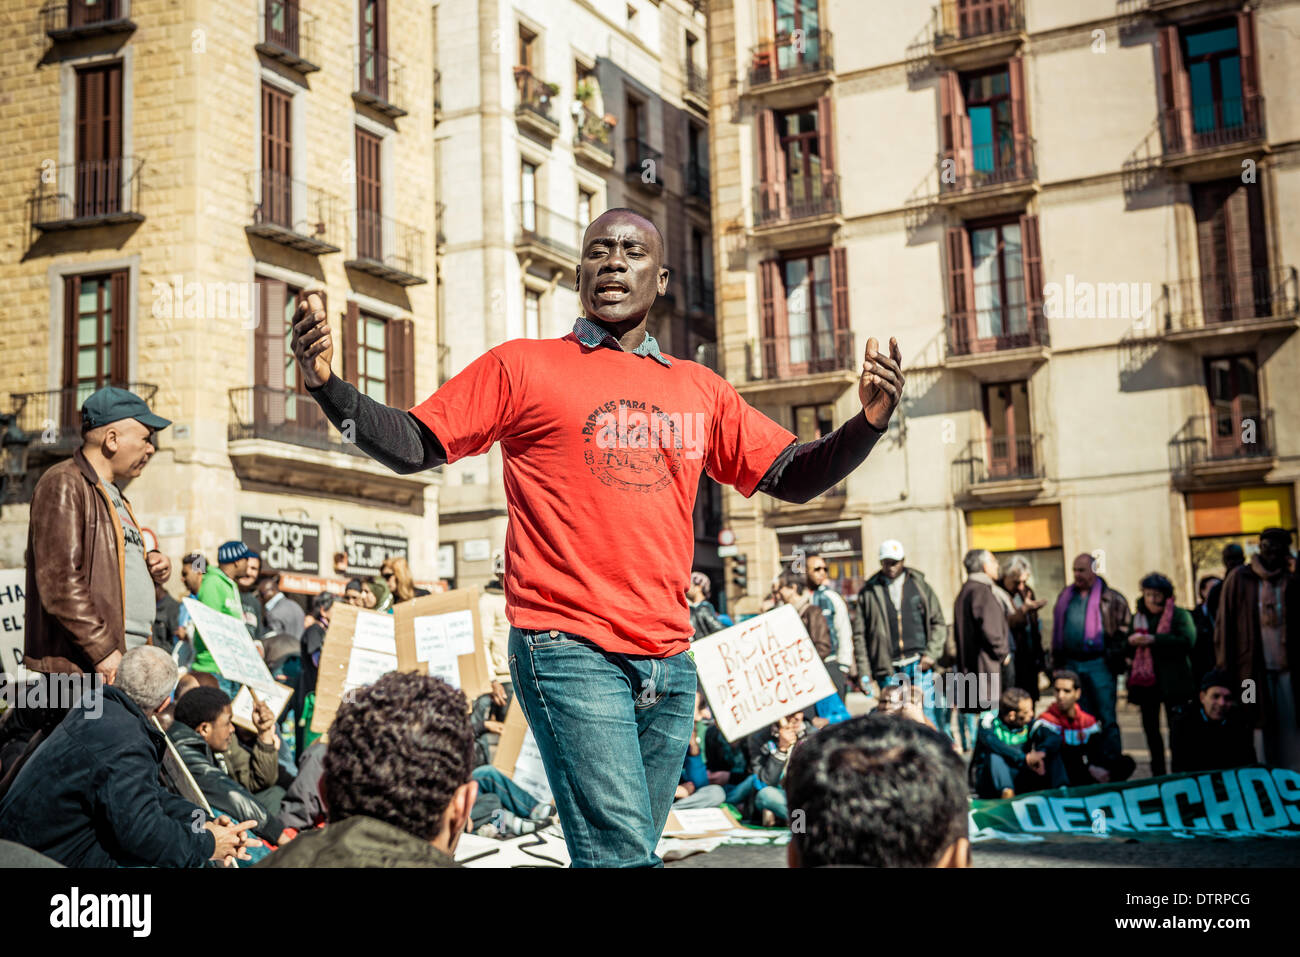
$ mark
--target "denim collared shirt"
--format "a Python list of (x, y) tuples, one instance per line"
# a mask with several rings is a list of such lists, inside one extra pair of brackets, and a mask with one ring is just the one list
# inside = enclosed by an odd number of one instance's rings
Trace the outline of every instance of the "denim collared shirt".
[[(603, 345), (621, 351), (625, 351), (617, 339), (607, 330), (583, 316), (578, 316), (572, 331), (583, 345), (594, 349)], [(631, 354), (641, 356), (650, 356), (666, 367), (671, 367), (671, 360), (660, 352), (655, 338), (647, 332), (643, 341)]]

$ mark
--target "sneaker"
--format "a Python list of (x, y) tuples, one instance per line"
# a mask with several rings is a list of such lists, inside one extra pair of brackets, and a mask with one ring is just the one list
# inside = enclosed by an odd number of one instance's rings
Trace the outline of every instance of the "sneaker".
[(490, 839), (494, 839), (500, 837), (500, 833), (497, 827), (491, 823), (485, 823), (478, 828), (473, 832), (475, 836)]
[(529, 819), (536, 822), (543, 823), (549, 822), (551, 818), (555, 816), (556, 812), (556, 808), (551, 804), (544, 802), (534, 807), (529, 815)]
[(503, 836), (509, 837), (532, 833), (537, 830), (539, 826), (538, 822), (522, 818), (504, 809), (498, 809), (493, 814), (491, 822)]

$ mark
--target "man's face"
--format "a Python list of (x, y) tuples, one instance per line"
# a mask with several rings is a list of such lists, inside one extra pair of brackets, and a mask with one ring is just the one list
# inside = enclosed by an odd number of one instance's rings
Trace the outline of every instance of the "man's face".
[(260, 557), (254, 556), (243, 559), (245, 565), (244, 570), (237, 579), (238, 583), (246, 588), (251, 588), (255, 583), (260, 572)]
[(828, 579), (828, 570), (827, 565), (824, 559), (820, 557), (813, 557), (808, 560), (807, 567), (807, 579), (810, 586), (815, 589), (821, 586)]
[(983, 567), (984, 572), (992, 579), (996, 581), (1000, 578), (1001, 570), (1000, 564), (996, 556), (991, 556), (985, 563)]
[(185, 586), (191, 594), (197, 594), (202, 578), (201, 573), (193, 565), (187, 564), (182, 567), (182, 579)]
[(276, 594), (276, 588), (272, 580), (266, 579), (259, 583), (256, 590), (259, 598), (265, 605)]
[(1096, 577), (1093, 568), (1093, 559), (1088, 555), (1081, 555), (1075, 559), (1073, 566), (1074, 582), (1077, 587), (1083, 590), (1091, 589)]
[(796, 589), (791, 585), (783, 585), (778, 588), (778, 593), (782, 601), (787, 604), (792, 604), (795, 602), (797, 595)]
[(904, 572), (904, 560), (883, 559), (881, 563), (882, 570), (886, 577), (892, 581)]
[(1229, 688), (1218, 686), (1213, 686), (1200, 692), (1200, 701), (1207, 717), (1211, 720), (1219, 721), (1224, 719), (1232, 707), (1232, 693)]
[(224, 751), (228, 749), (231, 735), (234, 729), (231, 706), (226, 706), (214, 723), (201, 723), (199, 733), (214, 751)]
[(1025, 727), (1033, 718), (1033, 709), (1032, 700), (1027, 696), (1021, 699), (1016, 710), (1006, 714), (1004, 720), (1009, 728), (1016, 729)]
[(661, 237), (651, 224), (637, 215), (623, 212), (609, 212), (598, 217), (587, 229), (577, 275), (578, 290), (581, 306), (589, 318), (611, 324), (637, 322), (645, 316), (657, 296), (667, 290), (668, 271), (663, 265), (664, 251)]
[(1258, 552), (1261, 564), (1269, 571), (1274, 571), (1284, 566), (1289, 550), (1279, 537), (1270, 537), (1268, 538), (1261, 538)]
[(1053, 682), (1055, 700), (1062, 712), (1068, 713), (1073, 710), (1081, 695), (1081, 690), (1070, 679), (1058, 679)]
[(1004, 586), (1010, 593), (1018, 590), (1021, 582), (1020, 573), (1018, 570), (1008, 570), (1003, 579)]
[(152, 442), (153, 431), (136, 419), (125, 419), (111, 424), (104, 440), (115, 481), (121, 481), (139, 476), (156, 450)]

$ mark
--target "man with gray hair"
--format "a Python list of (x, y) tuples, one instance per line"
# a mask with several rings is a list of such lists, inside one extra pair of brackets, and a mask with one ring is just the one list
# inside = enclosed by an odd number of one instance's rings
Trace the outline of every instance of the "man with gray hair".
[(0, 838), (23, 844), (69, 867), (153, 866), (158, 867), (198, 867), (210, 860), (228, 862), (249, 857), (244, 832), (256, 822), (209, 821), (205, 811), (165, 790), (158, 781), (165, 746), (164, 736), (148, 720), (171, 703), (179, 675), (173, 659), (159, 647), (143, 646), (129, 650), (121, 659), (113, 686), (98, 681), (31, 756), (0, 801)]
[(968, 576), (955, 601), (953, 625), (956, 645), (956, 685), (950, 698), (959, 713), (963, 731), (971, 748), (975, 745), (977, 715), (997, 703), (1002, 691), (1002, 669), (1011, 661), (1006, 606), (997, 594), (1000, 572), (998, 560), (986, 549), (971, 549), (962, 560)]

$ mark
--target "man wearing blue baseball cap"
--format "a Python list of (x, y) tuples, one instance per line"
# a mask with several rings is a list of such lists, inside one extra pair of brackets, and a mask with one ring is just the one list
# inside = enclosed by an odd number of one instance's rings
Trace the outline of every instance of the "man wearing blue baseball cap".
[[(238, 586), (234, 579), (244, 574), (251, 551), (243, 542), (234, 540), (225, 542), (218, 548), (218, 567), (209, 567), (203, 577), (197, 597), (201, 603), (219, 612), (243, 621), (243, 606)], [(197, 633), (195, 639), (195, 659), (191, 671), (219, 674), (219, 667)], [(232, 697), (238, 687), (231, 683), (222, 686)]]
[(111, 683), (126, 650), (151, 642), (156, 606), (154, 582), (165, 583), (170, 575), (170, 562), (158, 551), (146, 553), (139, 525), (118, 485), (139, 476), (155, 451), (153, 435), (172, 423), (152, 412), (142, 398), (122, 388), (105, 387), (92, 394), (81, 407), (83, 444), (70, 459), (52, 467), (39, 479), (32, 498), (26, 559), (27, 583), (24, 665), (43, 673), (98, 673)]

